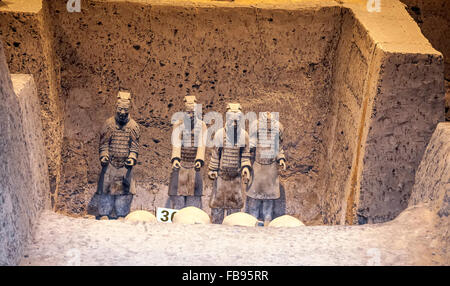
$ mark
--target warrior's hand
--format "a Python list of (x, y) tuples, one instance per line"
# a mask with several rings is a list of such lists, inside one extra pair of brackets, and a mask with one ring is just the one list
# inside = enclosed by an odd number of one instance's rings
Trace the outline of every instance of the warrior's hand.
[(125, 163), (125, 164), (127, 167), (131, 167), (135, 165), (136, 164), (136, 160), (132, 158), (128, 158)]
[(107, 156), (102, 156), (100, 159), (101, 165), (104, 166), (108, 165), (109, 161), (109, 157)]
[(285, 160), (281, 159), (283, 160), (280, 160), (279, 164), (282, 168), (283, 171), (286, 171), (286, 164)]
[(202, 165), (203, 164), (199, 161), (198, 160), (195, 164), (195, 168), (197, 171), (201, 169)]
[(179, 160), (174, 160), (172, 166), (173, 169), (177, 169), (181, 168), (181, 165)]
[(245, 184), (248, 184), (250, 181), (250, 172), (248, 168), (244, 168), (242, 171), (241, 175), (243, 180)]
[(212, 180), (218, 179), (217, 178), (218, 176), (218, 172), (216, 171), (209, 171), (208, 173), (208, 177)]

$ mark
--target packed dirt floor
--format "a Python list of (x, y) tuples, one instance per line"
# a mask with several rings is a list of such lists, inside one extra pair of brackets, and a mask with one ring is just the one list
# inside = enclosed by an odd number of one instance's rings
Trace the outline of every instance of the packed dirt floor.
[[(443, 26), (439, 12), (442, 1), (403, 1), (409, 8), (398, 1), (384, 0), (381, 14), (369, 12), (361, 0), (237, 0), (233, 2), (201, 0), (83, 0), (82, 13), (68, 13), (64, 0), (10, 0), (0, 3), (0, 98), (5, 104), (0, 105), (0, 244), (0, 265), (383, 265), (450, 265), (448, 250), (450, 223), (450, 125), (437, 124), (444, 121), (444, 96), (450, 102), (447, 48), (431, 27)], [(196, 95), (205, 112), (223, 112), (228, 102), (239, 101), (245, 111), (272, 111), (280, 113), (285, 129), (285, 149), (289, 167), (280, 176), (282, 194), (275, 204), (274, 216), (288, 214), (301, 220), (306, 226), (291, 228), (250, 227), (137, 223), (120, 220), (103, 221), (91, 218), (99, 213), (96, 190), (100, 167), (98, 160), (98, 135), (105, 120), (112, 115), (117, 92), (123, 89), (134, 94), (131, 115), (141, 127), (141, 150), (136, 168), (137, 192), (131, 208), (152, 211), (158, 207), (167, 207), (167, 188), (170, 171), (171, 114), (183, 110), (183, 95)], [(208, 213), (212, 182), (205, 180), (203, 208)]]
[(192, 225), (137, 223), (116, 220), (100, 221), (91, 219), (73, 218), (45, 211), (42, 215), (31, 243), (25, 253), (21, 265), (189, 265), (193, 266), (210, 265), (236, 266), (241, 265), (437, 265), (448, 264), (433, 231), (434, 225), (438, 222), (438, 218), (425, 208), (415, 207), (406, 211), (394, 221), (382, 224), (358, 226), (319, 226), (283, 228), (224, 226), (220, 225)]

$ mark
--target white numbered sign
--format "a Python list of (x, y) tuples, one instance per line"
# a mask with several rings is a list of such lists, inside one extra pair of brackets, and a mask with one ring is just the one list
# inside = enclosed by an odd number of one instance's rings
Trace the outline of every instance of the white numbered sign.
[(157, 208), (157, 220), (158, 222), (167, 223), (172, 223), (172, 220), (174, 215), (178, 210), (166, 208)]

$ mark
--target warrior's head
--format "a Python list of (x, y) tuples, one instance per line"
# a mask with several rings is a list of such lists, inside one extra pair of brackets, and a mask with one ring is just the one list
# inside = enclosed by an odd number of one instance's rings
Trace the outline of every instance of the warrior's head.
[(230, 103), (227, 105), (226, 120), (226, 124), (227, 128), (232, 128), (230, 127), (236, 128), (242, 118), (242, 109), (240, 104), (238, 103)]
[(266, 111), (268, 112), (261, 112), (260, 115), (262, 120), (267, 121), (278, 121), (278, 112), (270, 112)]
[(185, 96), (184, 100), (185, 108), (186, 111), (191, 118), (194, 115), (195, 109), (197, 102), (196, 97), (194, 96)]
[(272, 113), (270, 112), (264, 112), (260, 113), (262, 117), (263, 120), (271, 120), (272, 118)]
[(129, 118), (129, 112), (131, 105), (131, 94), (128, 92), (119, 91), (117, 98), (116, 109), (116, 119), (118, 123), (122, 125), (128, 122)]

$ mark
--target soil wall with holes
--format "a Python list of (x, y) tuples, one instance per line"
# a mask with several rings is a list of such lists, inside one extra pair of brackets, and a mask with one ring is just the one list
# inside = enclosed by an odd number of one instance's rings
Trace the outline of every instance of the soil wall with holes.
[[(133, 209), (149, 209), (167, 205), (167, 187), (170, 170), (171, 115), (182, 110), (184, 95), (196, 95), (205, 115), (212, 110), (223, 114), (227, 102), (241, 102), (244, 112), (277, 111), (285, 128), (284, 146), (288, 160), (288, 170), (281, 173), (282, 196), (276, 203), (276, 215), (287, 213), (298, 217), (308, 224), (369, 223), (391, 220), (406, 207), (417, 167), (437, 122), (444, 120), (444, 58), (430, 44), (399, 1), (383, 1), (381, 13), (371, 13), (358, 1), (256, 1), (165, 1), (161, 0), (129, 1), (86, 0), (81, 2), (81, 13), (68, 13), (65, 1), (17, 1), (0, 7), (0, 30), (8, 63), (12, 71), (34, 74), (39, 95), (53, 205), (57, 211), (72, 215), (96, 214), (95, 190), (100, 169), (98, 158), (98, 132), (104, 121), (113, 114), (116, 95), (121, 88), (131, 91), (134, 105), (131, 114), (141, 127), (141, 151), (135, 175), (138, 193), (133, 202)], [(206, 184), (203, 205), (207, 212), (211, 183), (204, 174)]]

